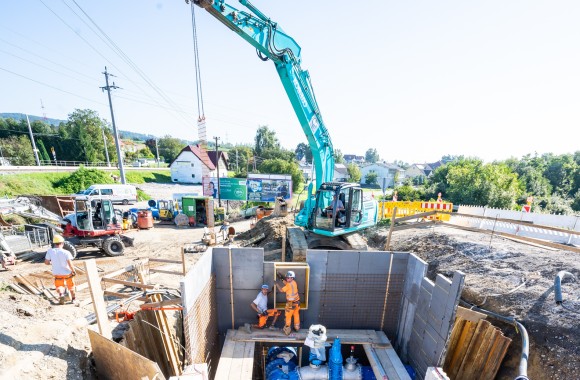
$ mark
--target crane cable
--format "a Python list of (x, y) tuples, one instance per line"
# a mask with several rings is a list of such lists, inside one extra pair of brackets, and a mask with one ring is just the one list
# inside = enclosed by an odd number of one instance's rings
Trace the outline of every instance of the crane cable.
[(195, 68), (196, 82), (197, 102), (198, 114), (198, 121), (205, 119), (204, 107), (203, 100), (203, 93), (202, 86), (200, 65), (199, 56), (197, 35), (194, 5), (191, 1), (191, 12), (192, 28), (194, 51)]

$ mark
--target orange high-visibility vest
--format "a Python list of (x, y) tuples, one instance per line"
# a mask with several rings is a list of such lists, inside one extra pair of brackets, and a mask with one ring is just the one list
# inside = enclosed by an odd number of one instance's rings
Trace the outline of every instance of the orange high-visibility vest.
[(299, 297), (298, 288), (295, 280), (291, 282), (286, 283), (284, 287), (282, 289), (286, 294), (286, 301), (290, 302), (293, 301), (298, 301)]

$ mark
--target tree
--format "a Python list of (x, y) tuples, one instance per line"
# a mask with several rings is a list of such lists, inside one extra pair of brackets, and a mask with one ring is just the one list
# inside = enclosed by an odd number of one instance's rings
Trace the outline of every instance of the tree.
[(365, 184), (370, 186), (377, 185), (378, 178), (378, 174), (374, 171), (371, 171), (366, 175), (365, 180)]
[(366, 162), (375, 163), (379, 161), (380, 159), (379, 155), (376, 149), (375, 148), (371, 148), (367, 150), (365, 154), (365, 160)]
[(303, 143), (299, 143), (295, 149), (296, 157), (297, 160), (300, 161), (304, 158), (306, 162), (311, 163), (312, 163), (313, 156), (312, 158), (312, 152), (310, 148), (307, 144)]
[(351, 163), (347, 165), (347, 169), (349, 177), (348, 181), (354, 183), (360, 183), (362, 176), (360, 169), (356, 164), (352, 163)]
[(276, 150), (280, 148), (280, 144), (276, 136), (275, 131), (270, 129), (266, 126), (260, 126), (257, 131), (255, 137), (255, 144), (254, 151), (257, 156), (262, 157), (264, 152), (267, 150)]
[(50, 157), (41, 139), (38, 139), (36, 142), (37, 147), (39, 155), (40, 160), (43, 161), (50, 161)]
[(19, 166), (28, 166), (35, 165), (35, 160), (30, 140), (26, 135), (17, 136), (13, 136), (0, 140), (0, 146), (2, 150), (4, 158), (8, 159), (12, 165)]
[(293, 184), (293, 191), (296, 192), (303, 188), (303, 176), (302, 172), (295, 161), (288, 161), (281, 159), (269, 159), (264, 161), (259, 165), (259, 170), (261, 173), (280, 174), (286, 174), (291, 175), (292, 180)]
[(343, 164), (345, 163), (344, 156), (341, 151), (342, 150), (336, 149), (334, 149), (334, 159), (335, 163), (339, 164)]
[(159, 154), (163, 156), (165, 160), (165, 162), (170, 163), (177, 157), (186, 144), (181, 139), (174, 138), (169, 135), (165, 135), (165, 136), (159, 139), (158, 142)]
[(440, 190), (452, 202), (456, 204), (477, 205), (512, 209), (522, 192), (517, 176), (507, 165), (495, 163), (491, 164), (485, 164), (479, 159), (470, 158), (451, 162), (437, 169), (431, 179), (427, 195), (433, 197)]
[(73, 154), (74, 160), (81, 161), (95, 162), (100, 161), (105, 161), (105, 154), (103, 136), (103, 131), (106, 127), (106, 122), (98, 117), (97, 111), (86, 109), (83, 110), (77, 109), (70, 114), (66, 124), (68, 129), (70, 129), (70, 138), (75, 140), (69, 143), (73, 149)]
[(234, 176), (237, 177), (242, 178), (247, 176), (249, 163), (250, 158), (253, 157), (253, 152), (251, 147), (245, 146), (240, 145), (233, 148), (228, 151), (228, 153), (230, 164), (230, 169), (234, 169)]

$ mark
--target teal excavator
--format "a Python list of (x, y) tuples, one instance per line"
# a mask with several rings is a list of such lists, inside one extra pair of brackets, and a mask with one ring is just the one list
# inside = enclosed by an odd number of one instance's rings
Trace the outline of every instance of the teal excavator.
[[(295, 224), (319, 235), (330, 237), (350, 234), (375, 225), (378, 217), (378, 204), (372, 197), (364, 195), (362, 190), (358, 184), (338, 182), (333, 182), (334, 174), (334, 159), (332, 143), (315, 98), (308, 71), (301, 69), (301, 47), (277, 24), (246, 0), (238, 0), (248, 11), (236, 9), (222, 0), (192, 0), (193, 4), (197, 5), (205, 10), (249, 43), (255, 48), (260, 59), (272, 61), (305, 134), (312, 153), (316, 182), (316, 192), (311, 182), (308, 186), (307, 197), (295, 220)], [(342, 206), (329, 208), (332, 204)]]

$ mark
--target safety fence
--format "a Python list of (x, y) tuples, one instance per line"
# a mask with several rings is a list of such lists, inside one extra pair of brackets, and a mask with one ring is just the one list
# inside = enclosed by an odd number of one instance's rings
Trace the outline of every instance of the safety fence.
[(396, 208), (395, 218), (410, 216), (431, 211), (440, 211), (439, 213), (426, 217), (426, 219), (444, 221), (449, 221), (450, 219), (453, 208), (453, 204), (448, 202), (435, 202), (413, 201), (379, 201), (379, 219), (388, 219), (392, 218), (394, 209)]

